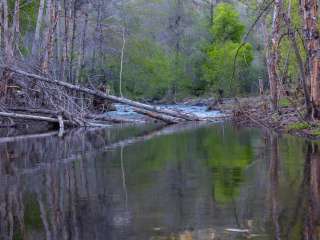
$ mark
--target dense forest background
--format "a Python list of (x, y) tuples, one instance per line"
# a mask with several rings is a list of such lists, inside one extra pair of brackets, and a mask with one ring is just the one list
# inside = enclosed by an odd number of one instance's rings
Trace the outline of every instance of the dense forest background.
[[(276, 110), (283, 96), (303, 99), (307, 116), (320, 117), (320, 71), (318, 17), (318, 2), (313, 0), (300, 1), (288, 0), (253, 1), (249, 0), (219, 2), (215, 0), (125, 0), (117, 1), (105, 0), (1, 0), (1, 50), (4, 66), (16, 66), (37, 74), (73, 84), (101, 90), (110, 94), (147, 101), (162, 100), (175, 100), (190, 96), (230, 96), (266, 94), (270, 96), (271, 109)], [(2, 86), (7, 94), (12, 72), (7, 69), (2, 74)], [(32, 86), (23, 87), (35, 90)], [(72, 94), (73, 98), (82, 97)]]
[[(227, 97), (233, 94), (250, 94), (258, 92), (259, 79), (267, 82), (267, 73), (264, 55), (263, 39), (258, 25), (250, 34), (248, 43), (240, 49), (234, 70), (234, 58), (245, 34), (257, 15), (259, 4), (248, 1), (238, 2), (231, 1), (219, 3), (213, 0), (138, 0), (131, 1), (93, 0), (11, 0), (2, 4), (3, 9), (7, 9), (8, 18), (3, 16), (3, 34), (10, 30), (10, 35), (2, 34), (3, 54), (5, 59), (7, 51), (6, 41), (11, 43), (9, 52), (13, 52), (10, 63), (19, 61), (29, 65), (34, 71), (49, 75), (55, 79), (97, 87), (101, 85), (107, 86), (112, 93), (145, 100), (175, 99), (189, 96), (214, 95), (222, 89)], [(272, 10), (266, 18), (266, 28), (269, 28)], [(290, 76), (294, 80), (295, 69), (293, 65), (290, 70)], [(282, 54), (291, 56), (288, 49)]]

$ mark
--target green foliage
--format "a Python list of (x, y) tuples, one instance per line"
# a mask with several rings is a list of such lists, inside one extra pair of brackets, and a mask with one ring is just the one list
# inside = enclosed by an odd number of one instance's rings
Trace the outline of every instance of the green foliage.
[(25, 215), (24, 221), (27, 228), (34, 229), (40, 229), (42, 228), (42, 224), (40, 210), (39, 206), (34, 196), (28, 196), (27, 200), (25, 204), (25, 212), (24, 217)]
[(288, 98), (283, 98), (279, 99), (279, 104), (278, 102), (279, 106), (280, 107), (289, 107), (290, 106), (290, 102)]
[[(196, 130), (183, 132), (154, 138), (141, 144), (127, 147), (124, 155), (127, 159), (127, 164), (131, 164), (130, 174), (129, 172), (126, 178), (134, 177), (135, 185), (140, 188), (150, 185), (154, 176), (152, 173), (163, 171), (167, 168), (182, 169), (186, 172), (191, 161), (193, 166), (198, 166), (198, 169), (208, 169), (212, 175), (211, 189), (214, 200), (220, 204), (226, 204), (230, 202), (239, 195), (241, 184), (246, 180), (245, 175), (246, 170), (253, 160), (254, 154), (252, 147), (252, 143), (257, 141), (259, 136), (255, 130), (246, 130), (237, 132), (230, 126), (226, 126), (222, 131), (222, 127), (217, 125), (209, 128), (200, 128)], [(175, 174), (171, 177), (178, 178), (180, 174)], [(119, 158), (116, 158), (116, 163), (119, 164)]]
[(244, 131), (240, 133), (235, 134), (232, 128), (226, 128), (223, 133), (217, 129), (213, 129), (209, 137), (205, 139), (204, 146), (207, 150), (207, 154), (208, 158), (207, 162), (212, 170), (214, 178), (213, 187), (213, 193), (215, 200), (219, 203), (226, 203), (230, 202), (239, 194), (240, 186), (245, 180), (245, 170), (252, 161), (253, 160), (252, 141), (256, 136), (255, 132)]
[[(249, 44), (241, 45), (240, 41), (244, 33), (245, 26), (241, 22), (238, 14), (232, 5), (224, 3), (220, 3), (216, 8), (214, 13), (213, 24), (211, 31), (212, 32), (214, 41), (206, 49), (207, 58), (202, 67), (203, 78), (207, 83), (208, 87), (213, 91), (220, 89), (224, 89), (225, 93), (229, 95), (235, 91), (242, 92), (248, 89), (248, 83), (247, 79), (250, 71), (250, 67), (253, 60), (253, 47)], [(237, 82), (232, 82), (234, 69), (234, 63), (236, 54), (237, 55), (236, 64), (236, 76), (238, 80)]]
[(213, 35), (215, 43), (216, 42), (220, 42), (222, 43), (226, 41), (239, 42), (240, 42), (242, 37), (244, 33), (245, 27), (240, 21), (239, 14), (231, 4), (224, 3), (220, 3), (215, 9), (214, 13), (213, 24), (211, 31)]
[(20, 21), (22, 33), (24, 34), (30, 31), (34, 30), (35, 26), (36, 26), (37, 16), (39, 6), (39, 2), (38, 0), (34, 0), (30, 1), (25, 0), (19, 3), (22, 6), (20, 10)]
[[(212, 89), (224, 89), (226, 93), (230, 93), (231, 88), (236, 88), (236, 84), (237, 85), (241, 86), (241, 82), (235, 83), (231, 82), (233, 75), (233, 71), (234, 59), (237, 51), (241, 44), (228, 41), (224, 44), (215, 44), (207, 51), (208, 57), (207, 61), (203, 66), (203, 77), (208, 84)], [(237, 76), (245, 79), (245, 77), (249, 70), (250, 65), (253, 60), (252, 47), (250, 44), (246, 44), (239, 50), (238, 57), (236, 62), (237, 68)]]
[(293, 123), (289, 125), (288, 124), (287, 131), (301, 130), (309, 128), (309, 124), (305, 122), (296, 122), (298, 123)]
[[(149, 100), (172, 99), (180, 99), (192, 94), (199, 96), (205, 94), (211, 94), (219, 89), (223, 89), (226, 96), (228, 95), (251, 92), (257, 84), (253, 84), (264, 70), (260, 63), (252, 64), (255, 55), (253, 46), (247, 43), (239, 50), (236, 63), (235, 82), (233, 77), (234, 58), (238, 49), (246, 27), (240, 20), (240, 15), (232, 4), (221, 3), (214, 8), (213, 24), (209, 24), (207, 14), (194, 9), (191, 3), (187, 1), (177, 7), (177, 2), (167, 3), (161, 0), (148, 1), (144, 0), (139, 0), (124, 4), (124, 10), (126, 16), (125, 20), (108, 19), (107, 25), (127, 26), (126, 43), (124, 54), (122, 90), (125, 96), (133, 98)], [(105, 59), (99, 61), (100, 65), (87, 67), (81, 70), (82, 80), (98, 75), (103, 77), (94, 79), (98, 82), (106, 82), (111, 85), (114, 93), (119, 93), (120, 52), (122, 45), (122, 35), (109, 35), (108, 46), (118, 51), (104, 57)], [(174, 20), (179, 17), (178, 23)]]
[[(173, 62), (172, 57), (168, 54), (157, 44), (147, 39), (140, 40), (138, 39), (131, 39), (128, 43), (127, 51), (125, 52), (126, 56), (126, 62), (124, 63), (123, 74), (123, 84), (125, 94), (131, 96), (139, 98), (145, 97), (148, 98), (160, 98), (164, 96), (174, 78), (173, 71)], [(113, 79), (115, 91), (118, 92), (119, 70), (118, 59), (114, 59), (114, 63), (108, 66), (113, 70), (113, 73), (114, 79)]]
[(320, 128), (315, 128), (317, 129), (313, 129), (311, 132), (311, 134), (314, 136), (318, 136), (316, 137), (320, 136)]

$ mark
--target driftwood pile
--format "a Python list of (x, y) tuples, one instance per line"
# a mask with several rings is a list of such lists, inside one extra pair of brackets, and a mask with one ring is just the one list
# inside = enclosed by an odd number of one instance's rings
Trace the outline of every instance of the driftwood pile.
[(116, 117), (111, 117), (104, 114), (93, 114), (90, 110), (90, 100), (92, 104), (92, 99), (103, 99), (109, 102), (124, 104), (133, 107), (134, 111), (138, 113), (163, 122), (167, 124), (174, 124), (185, 121), (201, 121), (198, 117), (192, 114), (162, 108), (142, 103), (125, 98), (114, 96), (102, 91), (87, 87), (68, 83), (63, 81), (56, 80), (29, 72), (16, 67), (0, 65), (2, 72), (2, 83), (0, 101), (0, 120), (5, 120), (10, 122), (1, 126), (14, 126), (15, 122), (28, 121), (41, 121), (56, 125), (62, 132), (65, 127), (90, 127), (105, 126), (111, 123), (120, 123), (137, 122), (138, 120)]

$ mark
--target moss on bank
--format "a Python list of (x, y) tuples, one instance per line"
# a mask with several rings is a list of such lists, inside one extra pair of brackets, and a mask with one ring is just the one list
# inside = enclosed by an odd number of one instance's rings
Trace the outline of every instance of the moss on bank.
[(286, 128), (287, 132), (293, 131), (302, 130), (310, 128), (310, 125), (306, 122), (297, 122), (289, 124)]

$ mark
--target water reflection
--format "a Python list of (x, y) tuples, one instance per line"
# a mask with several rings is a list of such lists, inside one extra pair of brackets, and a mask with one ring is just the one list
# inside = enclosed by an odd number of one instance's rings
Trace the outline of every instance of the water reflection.
[(319, 231), (320, 217), (320, 150), (317, 143), (252, 129), (238, 129), (229, 125), (199, 126), (190, 125), (166, 128), (151, 126), (147, 129), (136, 127), (127, 127), (102, 130), (80, 131), (71, 132), (61, 139), (53, 133), (48, 137), (21, 138), (17, 141), (9, 138), (2, 141), (0, 145), (0, 239), (46, 239), (50, 240), (71, 239), (135, 239), (139, 240), (148, 239), (210, 240), (223, 239), (320, 239)]

